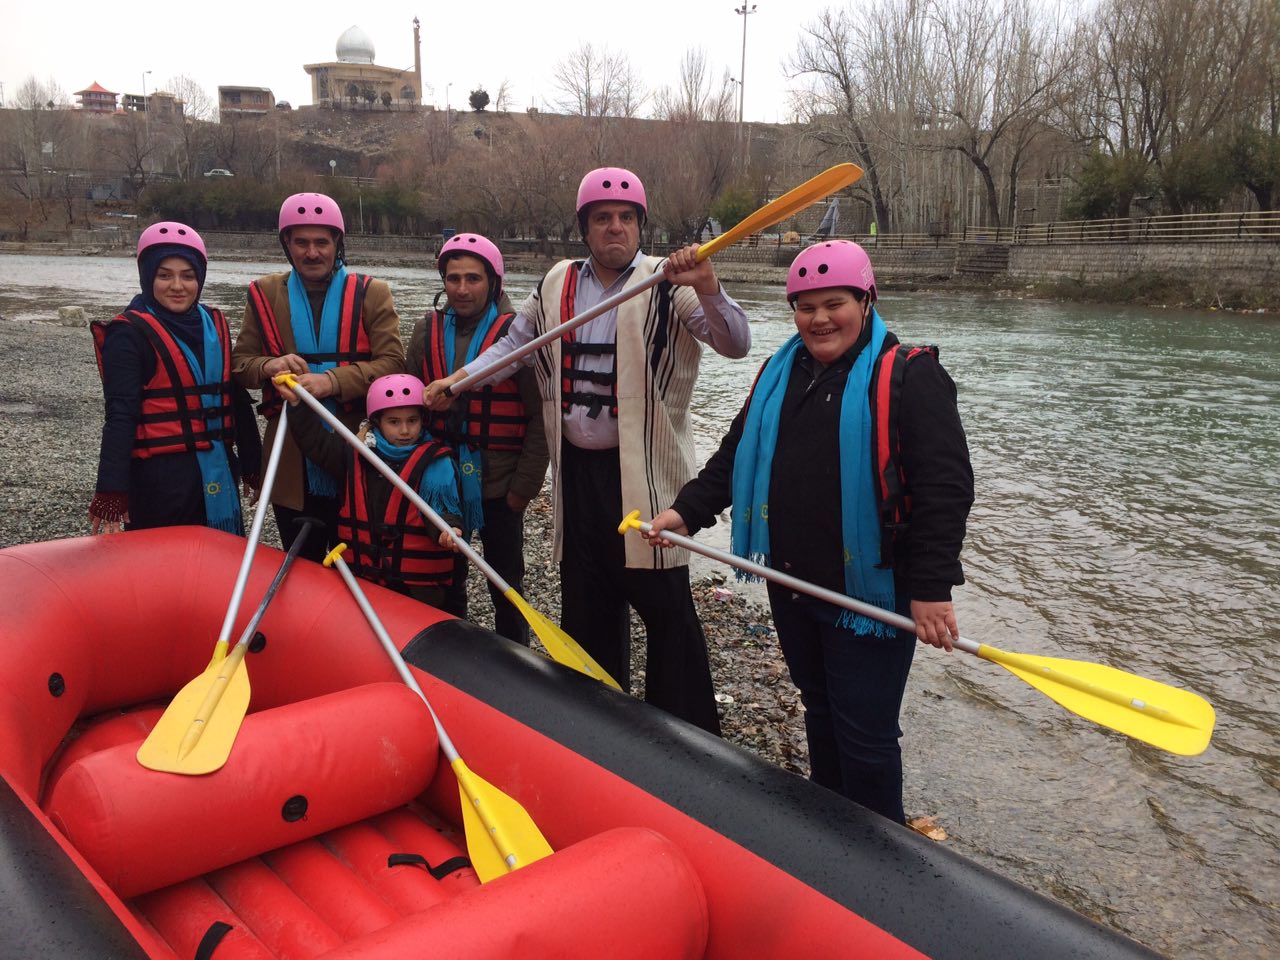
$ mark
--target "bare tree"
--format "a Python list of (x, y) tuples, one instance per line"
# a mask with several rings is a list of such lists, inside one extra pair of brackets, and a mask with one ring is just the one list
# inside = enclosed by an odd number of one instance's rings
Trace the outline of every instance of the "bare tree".
[(514, 97), (514, 91), (511, 82), (504, 77), (494, 98), (494, 108), (495, 112), (506, 112), (511, 110)]
[(615, 120), (636, 118), (648, 98), (639, 76), (626, 56), (610, 52), (606, 47), (596, 48), (590, 43), (586, 43), (557, 63), (554, 69), (554, 83), (560, 95), (557, 105), (565, 112), (584, 118), (593, 135), (589, 161), (598, 164), (618, 160), (617, 154), (624, 145), (614, 142)]
[(170, 78), (165, 86), (181, 102), (182, 112), (178, 121), (180, 134), (181, 160), (178, 172), (183, 179), (192, 180), (198, 172), (195, 163), (201, 151), (208, 142), (210, 134), (209, 125), (216, 117), (216, 101), (199, 83), (189, 76), (180, 74)]
[(698, 240), (709, 221), (710, 206), (732, 177), (735, 156), (734, 93), (727, 71), (717, 84), (712, 78), (703, 49), (689, 49), (683, 58), (678, 86), (662, 88), (655, 97), (656, 121), (648, 121), (644, 139), (648, 147), (647, 181), (650, 186), (650, 222), (667, 230), (674, 241)]

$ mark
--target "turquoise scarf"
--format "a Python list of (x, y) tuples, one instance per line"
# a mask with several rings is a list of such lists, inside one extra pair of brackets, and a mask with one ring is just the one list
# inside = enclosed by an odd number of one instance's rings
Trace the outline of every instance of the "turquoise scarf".
[[(296, 346), (300, 354), (335, 354), (338, 350), (338, 335), (341, 323), (341, 309), (343, 290), (348, 272), (340, 259), (325, 296), (318, 337), (310, 301), (305, 287), (296, 270), (291, 271), (288, 278), (288, 290), (291, 326)], [(306, 463), (307, 491), (318, 496), (337, 497), (337, 488), (332, 477), (307, 458)], [(311, 373), (322, 373), (337, 366), (336, 360), (308, 363)], [(332, 397), (322, 400), (322, 404), (333, 413), (338, 414), (338, 405)], [(332, 428), (325, 423), (325, 429), (332, 432)]]
[[(423, 473), (417, 492), (433, 510), (442, 515), (460, 516), (457, 469), (452, 458), (447, 455), (432, 460)], [(384, 437), (376, 427), (371, 427), (376, 441), (376, 454), (398, 472), (413, 453), (425, 440), (411, 446), (395, 446)]]
[[(873, 307), (870, 343), (860, 352), (849, 373), (842, 396), (839, 435), (839, 460), (841, 483), (841, 525), (844, 554), (845, 595), (890, 610), (896, 610), (893, 572), (876, 567), (880, 556), (880, 528), (874, 488), (869, 400), (869, 388), (874, 359), (879, 355), (887, 330)], [(734, 462), (733, 479), (732, 550), (737, 556), (770, 566), (768, 497), (783, 397), (801, 339), (797, 333), (772, 356), (763, 369), (754, 388)], [(843, 610), (836, 624), (862, 635), (894, 636), (895, 628), (854, 612)]]
[[(463, 519), (466, 532), (478, 531), (483, 525), (483, 512), (480, 452), (460, 440), (457, 449), (462, 485)], [(472, 362), (478, 355), (480, 346), (486, 339), (498, 315), (497, 305), (491, 301), (483, 318), (479, 321), (470, 341), (464, 364)], [(457, 318), (454, 309), (448, 308), (444, 315), (442, 339), (444, 344), (446, 370), (454, 370)], [(462, 437), (467, 436), (465, 415), (459, 426), (459, 432)], [(469, 407), (464, 398), (461, 402), (464, 411)]]
[[(211, 443), (210, 449), (195, 451), (202, 479), (207, 526), (243, 536), (240, 499), (230, 467), (228, 452), (224, 441)], [(212, 317), (202, 305), (197, 306), (202, 324), (203, 359), (198, 358), (190, 347), (179, 337), (174, 337), (187, 359), (197, 384), (202, 386), (221, 385), (223, 369), (222, 346)], [(206, 411), (213, 410), (214, 419), (221, 419), (221, 391), (214, 393), (201, 393), (201, 404)], [(209, 423), (210, 430), (216, 425)]]

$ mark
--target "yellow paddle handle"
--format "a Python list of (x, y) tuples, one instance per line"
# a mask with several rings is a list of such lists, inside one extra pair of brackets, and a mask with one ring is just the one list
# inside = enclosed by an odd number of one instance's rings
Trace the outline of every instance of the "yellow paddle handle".
[(326, 555), (322, 562), (323, 566), (328, 567), (332, 567), (337, 559), (348, 549), (347, 543), (339, 543)]

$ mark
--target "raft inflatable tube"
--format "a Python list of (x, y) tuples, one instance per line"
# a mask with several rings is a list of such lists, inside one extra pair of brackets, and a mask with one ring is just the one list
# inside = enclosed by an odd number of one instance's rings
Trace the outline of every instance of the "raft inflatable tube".
[[(372, 585), (364, 588), (469, 768), (524, 806), (555, 852), (481, 886), (466, 856), (456, 781), (425, 709), (403, 684), (335, 571), (298, 561), (260, 624), (266, 645), (246, 658), (253, 699), (225, 767), (194, 778), (140, 767), (135, 751), (174, 694), (207, 666), (245, 541), (203, 528), (175, 528), (27, 545), (0, 551), (0, 585), (7, 600), (0, 621), (0, 956), (19, 958), (466, 958), (915, 958), (1117, 958), (1154, 956), (1139, 945), (757, 757), (466, 622)], [(282, 554), (261, 547), (249, 578), (245, 608), (264, 593)]]

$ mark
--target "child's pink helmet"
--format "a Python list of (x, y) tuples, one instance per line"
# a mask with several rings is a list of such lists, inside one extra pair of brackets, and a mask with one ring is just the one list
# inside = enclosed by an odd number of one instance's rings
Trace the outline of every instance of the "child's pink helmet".
[(876, 282), (870, 260), (864, 249), (855, 242), (847, 240), (830, 240), (808, 247), (797, 255), (789, 269), (786, 286), (787, 302), (792, 302), (804, 291), (833, 287), (848, 287), (867, 292), (873, 303), (877, 298)]
[(205, 245), (199, 234), (191, 227), (181, 223), (172, 221), (162, 221), (147, 227), (140, 235), (137, 246), (137, 257), (141, 257), (146, 249), (159, 245), (175, 245), (188, 247), (196, 252), (207, 263), (208, 258)]
[(366, 415), (372, 417), (383, 410), (398, 407), (423, 405), (425, 386), (418, 377), (408, 374), (393, 374), (378, 378), (371, 385), (367, 393), (366, 404)]
[(456, 254), (465, 254), (477, 257), (487, 263), (496, 275), (500, 285), (504, 275), (504, 261), (501, 253), (495, 244), (483, 236), (475, 233), (461, 233), (449, 238), (443, 245), (437, 260), (438, 269), (443, 277), (447, 259)]
[(577, 212), (580, 220), (587, 205), (600, 201), (620, 201), (633, 203), (639, 207), (643, 216), (647, 216), (647, 205), (644, 187), (639, 178), (631, 171), (618, 167), (602, 167), (591, 171), (585, 175), (580, 184), (577, 195)]

